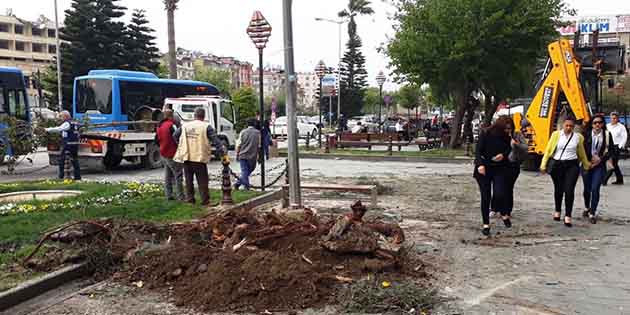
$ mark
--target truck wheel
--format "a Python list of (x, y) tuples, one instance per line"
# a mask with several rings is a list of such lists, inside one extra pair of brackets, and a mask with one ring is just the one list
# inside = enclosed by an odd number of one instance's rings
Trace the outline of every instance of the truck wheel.
[(153, 144), (148, 144), (147, 147), (147, 155), (143, 157), (142, 156), (141, 163), (142, 161), (142, 166), (147, 169), (153, 169), (162, 167), (161, 155), (160, 154), (159, 148), (157, 145)]
[(111, 153), (107, 153), (103, 160), (103, 164), (106, 170), (107, 169), (112, 169), (120, 165), (122, 161), (123, 157), (120, 155), (115, 154)]

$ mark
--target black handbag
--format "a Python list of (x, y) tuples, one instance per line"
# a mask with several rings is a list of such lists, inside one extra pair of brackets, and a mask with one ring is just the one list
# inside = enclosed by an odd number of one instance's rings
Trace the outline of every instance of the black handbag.
[[(551, 173), (556, 166), (558, 161), (552, 158), (548, 161), (547, 169), (547, 173), (551, 174)], [(568, 145), (571, 141), (574, 135), (574, 133), (572, 133), (564, 147), (561, 152), (559, 159), (561, 159)]]

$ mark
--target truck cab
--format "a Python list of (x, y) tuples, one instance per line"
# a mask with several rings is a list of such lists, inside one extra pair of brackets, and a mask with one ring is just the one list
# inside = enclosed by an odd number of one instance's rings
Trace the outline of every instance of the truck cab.
[(180, 98), (166, 98), (164, 104), (164, 108), (168, 108), (173, 110), (177, 119), (183, 123), (189, 122), (194, 120), (194, 111), (198, 108), (203, 108), (206, 113), (205, 121), (209, 123), (216, 131), (219, 137), (227, 148), (231, 150), (234, 149), (237, 137), (234, 126), (236, 119), (236, 112), (232, 102), (229, 100), (221, 98), (217, 96), (188, 96)]

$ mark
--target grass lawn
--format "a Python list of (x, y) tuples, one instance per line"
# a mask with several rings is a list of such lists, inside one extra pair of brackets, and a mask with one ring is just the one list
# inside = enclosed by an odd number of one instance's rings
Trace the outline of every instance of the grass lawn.
[[(391, 156), (398, 157), (410, 157), (433, 158), (452, 158), (466, 156), (466, 151), (463, 149), (457, 149), (453, 150), (449, 149), (439, 149), (424, 151), (421, 152), (416, 150), (412, 151), (397, 151), (397, 147), (394, 147)], [(364, 156), (387, 157), (389, 156), (387, 151), (372, 150), (370, 151), (366, 149), (333, 149), (330, 151), (330, 155), (350, 156)], [(327, 153), (324, 153), (317, 148), (313, 147), (309, 148), (301, 147), (299, 151), (302, 153), (328, 155)], [(286, 153), (287, 149), (280, 149), (279, 153)]]
[[(25, 279), (35, 277), (38, 273), (14, 273), (12, 265), (31, 252), (35, 244), (45, 232), (63, 224), (75, 221), (105, 218), (111, 218), (158, 223), (180, 222), (204, 216), (209, 212), (206, 207), (175, 201), (169, 201), (164, 197), (161, 185), (130, 183), (115, 183), (41, 181), (37, 182), (6, 183), (0, 185), (0, 193), (34, 190), (79, 190), (85, 192), (79, 196), (59, 199), (54, 201), (29, 201), (10, 204), (4, 203), (0, 204), (0, 283), (0, 291), (7, 289)], [(250, 199), (261, 193), (250, 191), (233, 191), (233, 200), (237, 203)], [(211, 202), (218, 205), (222, 194), (220, 190), (211, 190)]]

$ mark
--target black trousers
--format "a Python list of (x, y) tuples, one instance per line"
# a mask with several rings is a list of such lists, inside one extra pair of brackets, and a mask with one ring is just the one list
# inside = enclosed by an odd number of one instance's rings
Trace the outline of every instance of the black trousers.
[(513, 165), (508, 168), (507, 174), (507, 178), (506, 183), (507, 181), (506, 194), (506, 204), (508, 215), (511, 215), (514, 205), (514, 190), (516, 182), (520, 174), (520, 165)]
[(208, 175), (207, 164), (203, 163), (186, 161), (184, 164), (184, 174), (185, 180), (186, 198), (186, 202), (195, 203), (194, 177), (196, 178), (201, 200), (202, 205), (210, 205), (209, 186), (208, 187), (209, 180)]
[(509, 203), (507, 200), (509, 184), (508, 181), (509, 180), (508, 167), (502, 166), (488, 166), (486, 169), (486, 175), (480, 175), (475, 169), (475, 174), (474, 176), (479, 186), (481, 198), (481, 211), (483, 224), (490, 224), (489, 214), (491, 205), (493, 206), (494, 210), (499, 212), (503, 215), (508, 215), (509, 213), (508, 209)]
[(67, 144), (63, 146), (59, 159), (58, 172), (58, 179), (64, 179), (65, 175), (65, 165), (66, 153), (69, 153), (73, 170), (73, 180), (81, 180), (80, 165), (78, 157), (78, 145)]
[(611, 160), (612, 160), (614, 166), (614, 170), (608, 172), (605, 179), (605, 183), (607, 183), (610, 178), (613, 174), (614, 173), (616, 177), (616, 181), (619, 183), (623, 183), (624, 181), (623, 175), (621, 172), (619, 165), (619, 158), (618, 154), (614, 154), (614, 155)]
[(565, 214), (567, 217), (571, 217), (573, 208), (575, 188), (579, 177), (579, 164), (577, 160), (570, 160), (566, 161), (554, 161), (555, 164), (550, 174), (552, 178), (554, 186), (554, 190), (555, 212), (561, 212), (563, 199), (564, 197), (565, 207)]

